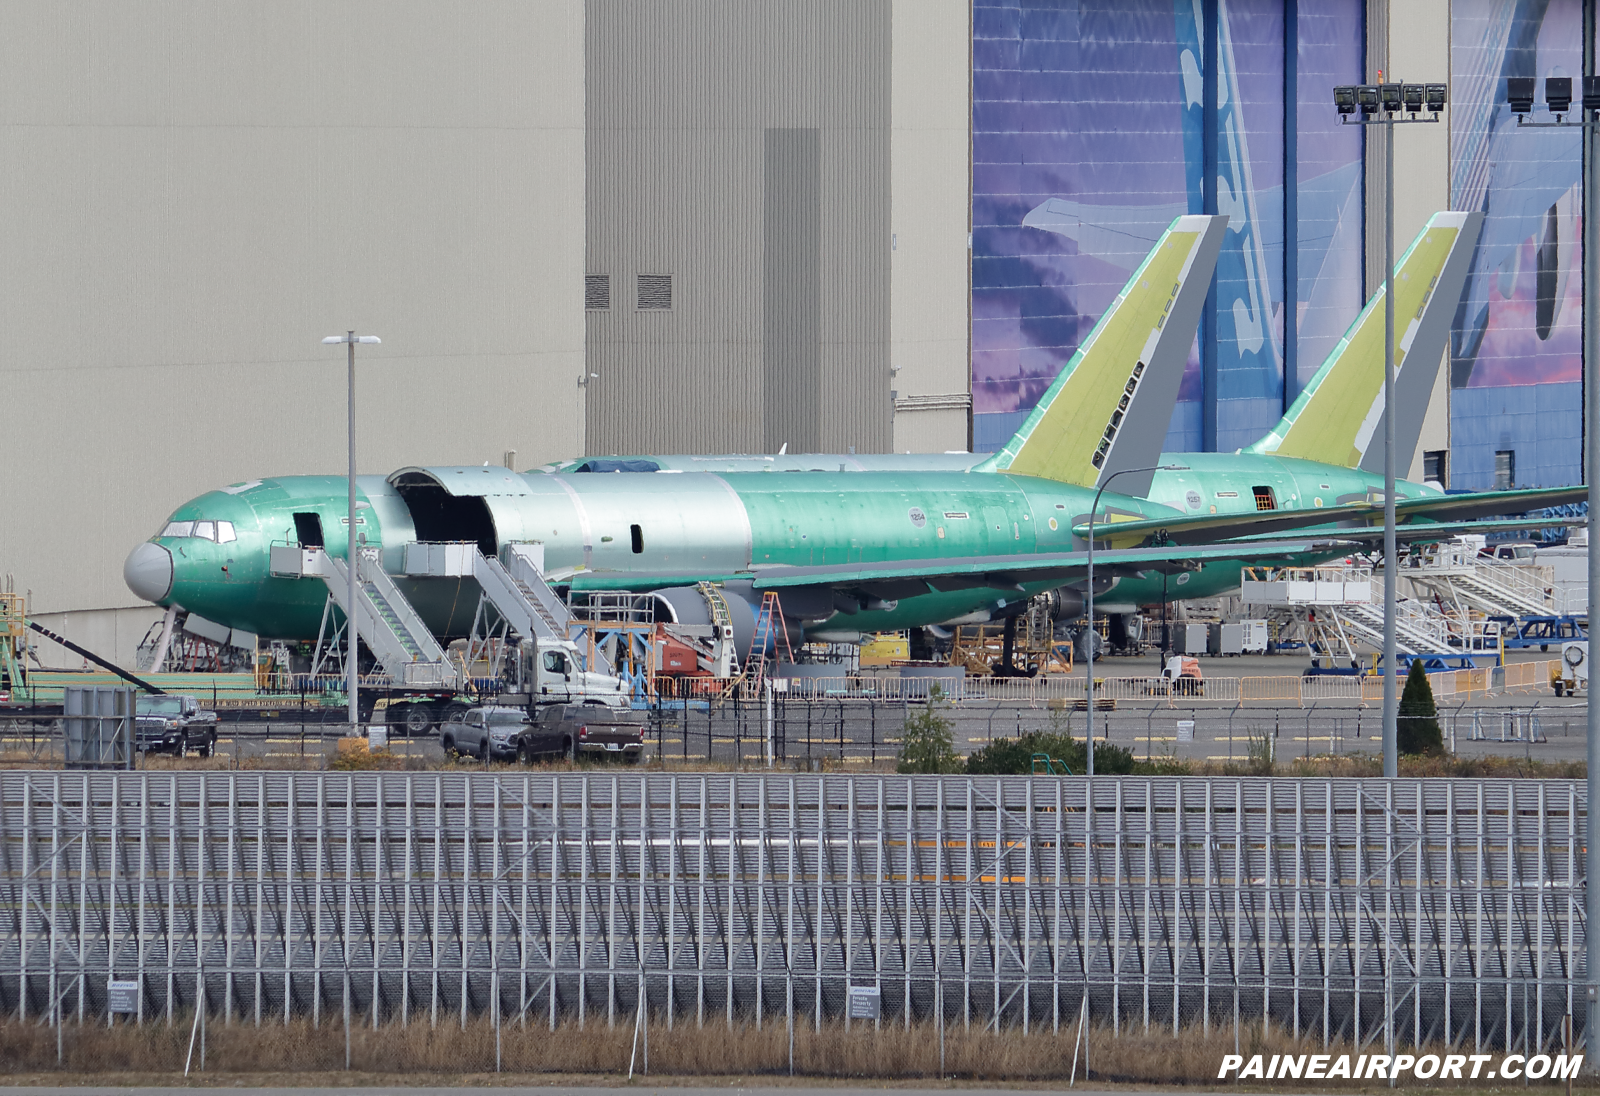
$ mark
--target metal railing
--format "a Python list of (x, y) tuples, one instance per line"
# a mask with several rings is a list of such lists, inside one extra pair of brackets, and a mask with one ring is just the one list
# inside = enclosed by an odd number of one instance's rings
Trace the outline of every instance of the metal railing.
[(642, 993), (666, 1024), (841, 1016), (850, 986), (878, 987), (887, 1023), (927, 1019), (1053, 1030), (1082, 1016), (1120, 1031), (1278, 1024), (1298, 1038), (1405, 1048), (1436, 1040), (1483, 1049), (1549, 1045), (1583, 996), (1582, 784), (1573, 781), (1073, 778), (197, 773), (73, 774), (0, 772), (0, 902), (14, 914), (0, 922), (0, 1009), (22, 1020), (104, 1019), (110, 980), (136, 982), (134, 1020), (171, 1019), (190, 1008), (259, 1023), (305, 1014), (433, 1024), (473, 1015), (628, 1022)]

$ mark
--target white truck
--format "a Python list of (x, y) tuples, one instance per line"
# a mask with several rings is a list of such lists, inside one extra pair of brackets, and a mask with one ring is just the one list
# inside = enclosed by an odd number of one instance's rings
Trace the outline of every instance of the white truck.
[(566, 704), (598, 703), (611, 707), (630, 707), (631, 699), (628, 683), (617, 676), (586, 671), (579, 668), (584, 663), (577, 644), (570, 640), (524, 639), (518, 644), (515, 658), (507, 669), (507, 693), (502, 695), (500, 703), (524, 703), (529, 706), (561, 703)]
[[(600, 704), (612, 708), (631, 708), (631, 693), (627, 682), (616, 676), (581, 670), (580, 649), (572, 640), (548, 639), (522, 639), (506, 661), (493, 704), (515, 706), (533, 712), (538, 706), (556, 704)], [(377, 710), (385, 710), (382, 719), (393, 732), (416, 738), (457, 721), (482, 698), (442, 689), (391, 689), (375, 692), (371, 708), (364, 705), (363, 722), (371, 720)]]
[(1558, 673), (1552, 676), (1551, 686), (1556, 696), (1573, 695), (1581, 689), (1586, 695), (1588, 687), (1588, 668), (1587, 664), (1588, 644), (1586, 640), (1568, 640), (1563, 643)]

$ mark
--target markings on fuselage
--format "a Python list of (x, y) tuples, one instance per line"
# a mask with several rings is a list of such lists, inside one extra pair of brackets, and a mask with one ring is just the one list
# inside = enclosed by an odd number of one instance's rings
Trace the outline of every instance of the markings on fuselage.
[(744, 567), (748, 569), (753, 563), (753, 530), (746, 507), (735, 489), (720, 476), (712, 473), (705, 473), (724, 489), (733, 501), (743, 528), (744, 538)]
[(579, 494), (571, 484), (558, 475), (555, 480), (568, 495), (573, 504), (579, 524), (583, 547), (583, 565), (585, 569), (592, 569), (593, 535), (586, 509)]

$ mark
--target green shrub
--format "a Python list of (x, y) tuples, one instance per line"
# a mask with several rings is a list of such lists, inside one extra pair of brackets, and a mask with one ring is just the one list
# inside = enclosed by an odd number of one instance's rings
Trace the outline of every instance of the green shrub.
[(955, 750), (952, 721), (938, 712), (944, 696), (938, 686), (932, 686), (926, 704), (907, 717), (903, 727), (900, 757), (896, 765), (899, 773), (921, 774), (957, 773), (962, 771), (962, 759)]
[(1400, 755), (1417, 755), (1443, 753), (1443, 740), (1431, 687), (1421, 661), (1413, 659), (1399, 704), (1397, 723), (1397, 748)]
[[(1062, 734), (1047, 732), (1028, 732), (1016, 739), (1000, 738), (968, 756), (966, 770), (969, 774), (988, 775), (1031, 774), (1033, 753), (1044, 753), (1065, 763), (1075, 776), (1087, 773), (1087, 753), (1084, 741)], [(1137, 766), (1131, 750), (1101, 741), (1095, 745), (1095, 775), (1120, 775), (1137, 772)]]

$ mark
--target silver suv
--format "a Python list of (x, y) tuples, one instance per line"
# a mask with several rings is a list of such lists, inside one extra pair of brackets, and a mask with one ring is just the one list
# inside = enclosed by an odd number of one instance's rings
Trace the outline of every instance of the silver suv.
[(511, 759), (517, 757), (518, 737), (530, 721), (527, 712), (521, 708), (500, 706), (483, 706), (469, 709), (450, 719), (441, 729), (441, 745), (448, 756), (464, 754), (487, 760)]

